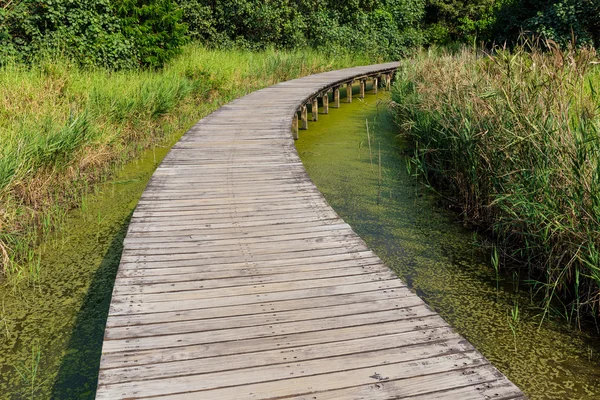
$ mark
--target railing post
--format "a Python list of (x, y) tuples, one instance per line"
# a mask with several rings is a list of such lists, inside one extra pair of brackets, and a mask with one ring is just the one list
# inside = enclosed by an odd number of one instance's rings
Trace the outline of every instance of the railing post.
[(299, 137), (298, 132), (298, 123), (299, 121), (298, 116), (298, 112), (295, 112), (294, 115), (292, 122), (292, 136), (294, 140), (298, 140)]
[(340, 88), (341, 87), (337, 86), (333, 88), (334, 98), (334, 107), (336, 108), (340, 108)]
[(353, 81), (351, 81), (346, 84), (346, 95), (347, 103), (352, 103), (352, 85)]
[(312, 101), (312, 121), (316, 122), (317, 120), (318, 122), (318, 98), (319, 97), (315, 96)]
[(306, 130), (308, 129), (307, 112), (307, 106), (304, 104), (301, 109), (301, 128), (299, 129)]
[(325, 91), (322, 95), (323, 111), (324, 114), (328, 114), (329, 112), (329, 94), (328, 96), (329, 91)]
[(360, 80), (360, 89), (359, 98), (364, 99), (365, 95), (365, 93), (366, 79), (362, 78)]

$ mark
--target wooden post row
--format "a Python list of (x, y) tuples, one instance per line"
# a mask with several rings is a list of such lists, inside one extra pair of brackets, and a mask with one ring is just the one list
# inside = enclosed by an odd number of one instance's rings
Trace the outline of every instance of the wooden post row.
[(352, 81), (351, 81), (346, 84), (347, 91), (346, 93), (347, 103), (352, 103)]
[(303, 105), (301, 109), (301, 128), (299, 129), (306, 130), (308, 129), (307, 112), (307, 106), (305, 105)]
[(341, 87), (337, 86), (333, 88), (334, 98), (334, 107), (336, 108), (340, 108), (340, 88)]

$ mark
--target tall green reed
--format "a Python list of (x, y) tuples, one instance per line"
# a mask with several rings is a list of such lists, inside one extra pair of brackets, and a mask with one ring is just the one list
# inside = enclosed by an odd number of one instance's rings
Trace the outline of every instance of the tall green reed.
[(600, 300), (600, 111), (597, 90), (600, 78), (594, 49), (560, 51), (551, 41), (544, 51), (528, 43), (511, 51), (497, 48), (492, 54), (467, 48), (451, 54), (437, 48), (422, 52), (403, 63), (393, 94), (399, 127), (413, 141), (415, 157), (413, 163), (429, 185), (443, 189), (462, 210), (465, 218), (492, 233), (500, 244), (504, 260), (524, 262), (528, 280), (543, 299), (542, 321), (550, 312), (579, 321), (582, 314), (596, 317)]

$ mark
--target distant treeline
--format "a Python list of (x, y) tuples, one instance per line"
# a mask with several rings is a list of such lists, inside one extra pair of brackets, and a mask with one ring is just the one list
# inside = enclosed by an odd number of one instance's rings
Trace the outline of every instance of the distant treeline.
[(361, 51), (387, 59), (398, 59), (414, 46), (481, 40), (490, 43), (514, 42), (523, 31), (547, 37), (562, 45), (573, 43), (597, 46), (600, 42), (600, 0), (277, 0), (0, 0), (0, 65), (8, 60), (27, 61), (47, 52), (60, 53), (85, 65), (99, 65), (111, 68), (122, 68), (142, 66), (158, 67), (178, 52), (187, 40), (199, 40), (216, 47), (239, 47), (253, 49), (268, 47), (291, 49), (307, 46), (330, 51)]

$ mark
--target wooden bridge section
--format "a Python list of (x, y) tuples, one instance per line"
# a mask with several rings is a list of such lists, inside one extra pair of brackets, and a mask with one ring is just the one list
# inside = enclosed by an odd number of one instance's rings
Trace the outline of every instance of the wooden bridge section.
[(293, 138), (309, 121), (307, 105), (320, 107), (317, 98), (326, 99), (322, 106), (325, 113), (332, 93), (332, 106), (340, 106), (339, 88), (357, 79), (360, 84), (359, 96), (364, 95), (366, 79), (379, 79), (385, 84), (398, 64), (392, 63), (327, 72), (278, 84), (236, 100), (200, 121), (175, 145), (154, 174), (135, 211), (127, 234), (106, 328), (97, 395), (97, 399), (148, 398), (232, 400), (249, 399), (485, 399), (522, 399), (524, 395), (389, 270), (327, 203), (307, 175), (295, 149)]

